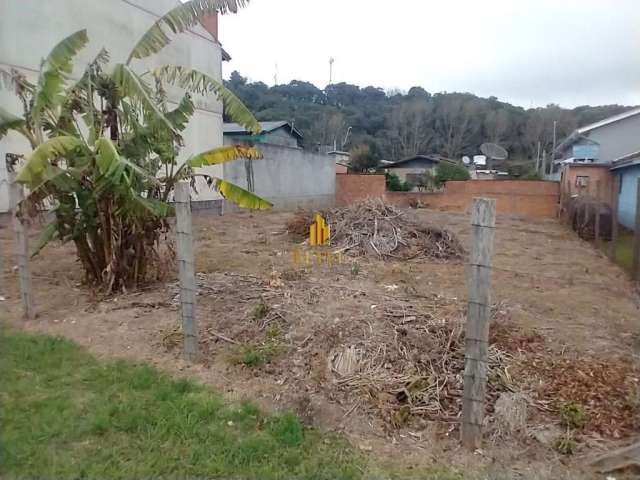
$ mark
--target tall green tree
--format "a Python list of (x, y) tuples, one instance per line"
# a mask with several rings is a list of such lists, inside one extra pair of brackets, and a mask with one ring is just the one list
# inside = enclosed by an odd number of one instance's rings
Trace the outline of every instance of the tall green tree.
[(597, 121), (630, 108), (619, 105), (598, 107), (582, 106), (570, 110), (551, 105), (542, 108), (526, 109), (500, 101), (495, 97), (481, 98), (469, 93), (430, 93), (417, 85), (405, 93), (399, 90), (387, 91), (371, 86), (364, 87), (343, 83), (329, 85), (322, 90), (300, 80), (294, 80), (289, 84), (270, 87), (261, 82), (251, 83), (237, 72), (228, 85), (261, 120), (295, 120), (296, 128), (303, 133), (305, 148), (316, 148), (318, 144), (332, 146), (335, 135), (327, 135), (329, 118), (340, 119), (340, 130), (352, 129), (343, 149), (348, 150), (361, 143), (364, 137), (376, 143), (375, 149), (387, 160), (399, 160), (416, 153), (438, 153), (458, 159), (463, 155), (479, 154), (480, 144), (487, 142), (499, 143), (510, 151), (507, 164), (535, 158), (538, 141), (550, 148), (552, 135), (553, 121), (557, 121), (557, 134), (560, 139), (575, 127)]

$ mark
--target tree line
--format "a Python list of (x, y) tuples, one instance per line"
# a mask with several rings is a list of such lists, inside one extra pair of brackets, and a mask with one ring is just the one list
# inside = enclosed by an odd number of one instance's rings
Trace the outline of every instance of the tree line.
[(558, 142), (577, 127), (592, 123), (630, 108), (622, 105), (584, 106), (568, 109), (552, 104), (543, 107), (526, 109), (503, 102), (494, 97), (482, 98), (470, 93), (431, 93), (419, 86), (413, 87), (407, 92), (387, 91), (374, 86), (361, 87), (346, 83), (329, 84), (323, 90), (308, 82), (295, 80), (287, 84), (268, 86), (262, 82), (250, 82), (235, 70), (226, 84), (256, 115), (259, 120), (287, 120), (304, 134), (304, 148), (316, 149), (320, 146), (335, 146), (339, 150), (347, 150), (366, 144), (375, 157), (395, 161), (417, 154), (438, 153), (452, 159), (458, 159), (463, 155), (479, 154), (479, 146), (485, 142), (499, 143), (509, 151), (510, 162), (534, 161), (538, 154), (538, 146), (549, 155), (552, 149), (554, 120), (556, 124)]

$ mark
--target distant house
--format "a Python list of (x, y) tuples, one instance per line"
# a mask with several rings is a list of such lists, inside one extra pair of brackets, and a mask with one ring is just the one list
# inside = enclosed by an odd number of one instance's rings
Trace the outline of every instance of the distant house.
[(425, 171), (433, 171), (440, 162), (450, 162), (452, 161), (437, 154), (430, 154), (428, 155), (415, 155), (411, 157), (385, 165), (384, 168), (387, 172), (396, 174), (402, 181), (406, 181), (414, 185), (420, 185), (422, 181), (422, 177)]
[(577, 129), (558, 145), (554, 153), (555, 164), (566, 163), (601, 163), (610, 164), (615, 160), (631, 153), (640, 151), (640, 108), (636, 108)]
[(223, 127), (224, 144), (242, 143), (248, 141), (255, 141), (261, 143), (293, 147), (300, 147), (303, 137), (300, 131), (299, 131), (287, 121), (260, 121), (263, 131), (257, 136), (248, 131), (242, 126), (236, 123), (225, 123)]
[(619, 186), (618, 195), (618, 214), (619, 222), (626, 227), (633, 230), (635, 227), (636, 207), (638, 182), (640, 178), (640, 150), (613, 161), (611, 172), (613, 175), (618, 177)]
[[(608, 201), (612, 198), (611, 191), (614, 177), (617, 176), (619, 181), (619, 195), (618, 212), (619, 222), (627, 228), (633, 228), (635, 221), (635, 210), (637, 179), (640, 175), (640, 108), (636, 108), (577, 129), (556, 147), (554, 167), (566, 166), (562, 170), (561, 183), (563, 195), (587, 194), (592, 196), (597, 195), (600, 188), (600, 200)], [(578, 164), (585, 165), (602, 166), (597, 169), (580, 169)]]

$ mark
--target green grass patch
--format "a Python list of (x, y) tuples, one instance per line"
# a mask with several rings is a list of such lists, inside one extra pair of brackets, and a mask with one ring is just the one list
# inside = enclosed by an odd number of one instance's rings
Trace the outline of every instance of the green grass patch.
[[(621, 232), (616, 243), (615, 252), (615, 263), (628, 272), (631, 272), (633, 257), (633, 234), (626, 232)], [(607, 255), (608, 255), (611, 242), (601, 242), (599, 246), (600, 250)]]
[(242, 364), (248, 367), (260, 367), (271, 362), (277, 356), (282, 353), (285, 349), (283, 345), (279, 343), (278, 338), (270, 338), (263, 344), (246, 344), (240, 345), (232, 349), (228, 355), (228, 360), (231, 364), (238, 365)]
[[(305, 428), (294, 414), (265, 415), (253, 403), (228, 403), (208, 388), (186, 379), (173, 379), (150, 367), (126, 362), (100, 362), (73, 343), (64, 339), (11, 331), (2, 331), (0, 357), (3, 373), (0, 389), (1, 413), (0, 474), (2, 478), (217, 478), (316, 479), (406, 478), (407, 469), (379, 469), (341, 437)], [(411, 478), (453, 479), (463, 477), (458, 474), (439, 470), (417, 472), (411, 469)]]

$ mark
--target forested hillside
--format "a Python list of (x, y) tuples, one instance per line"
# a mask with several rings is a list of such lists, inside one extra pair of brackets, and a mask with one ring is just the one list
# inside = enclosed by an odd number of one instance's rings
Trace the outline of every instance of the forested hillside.
[(538, 140), (549, 153), (552, 145), (553, 120), (557, 120), (557, 135), (560, 140), (578, 126), (585, 125), (621, 112), (630, 107), (618, 105), (596, 106), (582, 106), (572, 109), (565, 109), (553, 104), (543, 108), (525, 109), (500, 101), (496, 97), (481, 98), (469, 93), (430, 93), (419, 87), (413, 87), (407, 92), (386, 92), (380, 88), (370, 86), (363, 88), (345, 83), (330, 84), (323, 91), (309, 82), (293, 81), (288, 84), (269, 87), (261, 82), (250, 83), (235, 70), (226, 83), (261, 120), (289, 120), (304, 134), (305, 147), (314, 148), (319, 145), (336, 145), (338, 149), (348, 150), (360, 144), (368, 144), (377, 157), (390, 160), (398, 160), (417, 153), (438, 153), (453, 158), (481, 153), (477, 150), (484, 141), (498, 143), (508, 149), (512, 161), (536, 157)]

